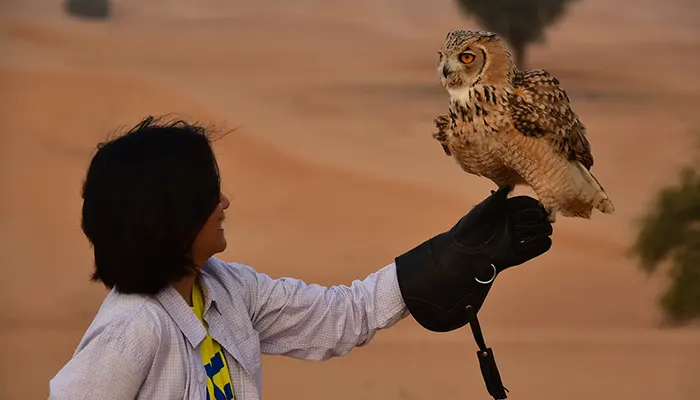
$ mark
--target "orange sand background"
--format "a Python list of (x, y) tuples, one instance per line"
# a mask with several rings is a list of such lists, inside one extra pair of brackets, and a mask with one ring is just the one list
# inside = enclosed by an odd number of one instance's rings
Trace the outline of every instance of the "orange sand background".
[[(92, 253), (79, 228), (80, 184), (95, 144), (114, 129), (131, 127), (147, 114), (172, 113), (214, 125), (222, 131), (240, 128), (216, 144), (225, 189), (233, 198), (227, 229), (230, 246), (221, 258), (247, 263), (273, 276), (290, 275), (321, 284), (349, 283), (391, 262), (393, 257), (450, 226), (493, 188), (488, 181), (463, 174), (431, 137), (433, 117), (445, 109), (447, 96), (437, 83), (434, 54), (448, 29), (477, 27), (448, 0), (356, 0), (352, 2), (302, 0), (286, 2), (184, 0), (114, 1), (115, 17), (104, 24), (66, 19), (57, 0), (4, 0), (0, 2), (0, 208), (0, 399), (46, 399), (49, 379), (66, 363), (106, 293), (100, 285), (88, 283)], [(638, 219), (660, 186), (675, 182), (677, 169), (689, 161), (700, 122), (700, 11), (691, 0), (583, 0), (548, 35), (548, 43), (531, 48), (529, 65), (548, 69), (561, 80), (588, 129), (596, 161), (594, 172), (606, 187), (618, 210), (612, 217), (595, 214), (591, 221), (559, 219), (555, 225), (554, 246), (548, 254), (501, 276), (480, 315), (488, 344), (492, 346), (512, 399), (655, 399), (691, 400), (700, 397), (700, 331), (695, 328), (663, 329), (656, 299), (663, 287), (663, 278), (646, 277), (626, 254)], [(440, 334), (423, 331), (410, 317), (346, 357), (317, 364), (278, 357), (264, 357), (264, 394), (266, 399), (487, 399), (469, 330)]]

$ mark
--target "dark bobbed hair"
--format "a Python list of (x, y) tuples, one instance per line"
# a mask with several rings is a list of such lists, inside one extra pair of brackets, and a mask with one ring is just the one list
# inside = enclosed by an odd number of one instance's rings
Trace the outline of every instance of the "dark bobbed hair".
[(194, 262), (191, 251), (194, 240), (220, 200), (220, 184), (219, 171), (209, 136), (204, 128), (181, 120), (159, 124), (159, 120), (149, 116), (132, 129), (114, 139), (99, 144), (89, 166), (83, 186), (82, 229), (94, 249), (94, 270), (91, 279), (123, 293), (155, 294), (170, 284), (194, 272)]

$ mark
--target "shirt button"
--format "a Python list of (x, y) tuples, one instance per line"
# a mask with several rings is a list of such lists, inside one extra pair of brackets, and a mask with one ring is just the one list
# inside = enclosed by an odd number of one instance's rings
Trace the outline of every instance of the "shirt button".
[(198, 379), (200, 384), (204, 384), (205, 383), (205, 379), (204, 375), (200, 375)]

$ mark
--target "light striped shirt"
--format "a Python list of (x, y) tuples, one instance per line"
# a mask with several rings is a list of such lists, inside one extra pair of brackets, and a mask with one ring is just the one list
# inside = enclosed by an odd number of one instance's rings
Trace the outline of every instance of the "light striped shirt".
[[(347, 354), (355, 347), (367, 344), (378, 330), (390, 327), (409, 314), (399, 291), (394, 263), (348, 286), (323, 287), (291, 278), (274, 279), (245, 265), (224, 262), (212, 257), (202, 268), (202, 287), (205, 298), (204, 318), (209, 326), (209, 334), (224, 348), (237, 400), (258, 400), (262, 397), (261, 354), (275, 354), (310, 360), (320, 360)], [(50, 382), (49, 399), (64, 400), (100, 399), (206, 399), (206, 374), (198, 349), (206, 334), (203, 326), (180, 294), (171, 286), (154, 296), (128, 295), (110, 291), (72, 357)]]

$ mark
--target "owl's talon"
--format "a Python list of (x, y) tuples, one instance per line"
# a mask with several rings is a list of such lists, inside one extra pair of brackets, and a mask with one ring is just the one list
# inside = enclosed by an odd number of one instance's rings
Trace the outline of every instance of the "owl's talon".
[(547, 214), (547, 218), (548, 222), (553, 223), (555, 223), (557, 210), (552, 207), (543, 206)]

